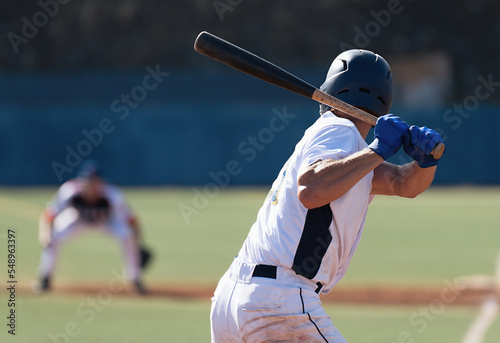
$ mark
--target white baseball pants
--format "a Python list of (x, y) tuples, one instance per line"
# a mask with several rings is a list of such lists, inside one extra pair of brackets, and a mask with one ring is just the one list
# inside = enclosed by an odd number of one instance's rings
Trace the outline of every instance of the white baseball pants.
[(60, 245), (64, 242), (86, 231), (92, 230), (96, 230), (110, 235), (118, 241), (121, 246), (124, 270), (123, 275), (126, 280), (138, 280), (140, 275), (138, 244), (135, 239), (132, 229), (126, 220), (116, 216), (112, 217), (109, 222), (95, 225), (81, 222), (73, 209), (67, 209), (61, 213), (54, 219), (51, 244), (47, 248), (43, 249), (39, 266), (37, 271), (41, 277), (49, 277), (53, 274), (55, 267)]
[(319, 296), (315, 291), (317, 287), (312, 281), (297, 275), (293, 271), (277, 266), (276, 279), (253, 276), (255, 265), (244, 263), (236, 258), (229, 269), (221, 279), (212, 298), (211, 318), (211, 333), (212, 343), (247, 342), (346, 342), (322, 307)]

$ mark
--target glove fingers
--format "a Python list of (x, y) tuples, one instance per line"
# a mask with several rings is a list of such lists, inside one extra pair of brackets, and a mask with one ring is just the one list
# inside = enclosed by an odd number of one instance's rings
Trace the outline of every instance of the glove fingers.
[(433, 135), (426, 133), (422, 139), (421, 140), (419, 146), (419, 150), (423, 153), (427, 155), (428, 154), (432, 151), (432, 147), (431, 144), (430, 144), (433, 138)]
[(419, 129), (417, 126), (414, 125), (410, 127), (411, 144), (414, 146), (417, 146), (418, 143), (420, 130)]
[(425, 168), (435, 166), (438, 162), (431, 154), (432, 151), (438, 143), (442, 143), (441, 136), (435, 131), (424, 126), (422, 127), (412, 126), (408, 129), (408, 133), (403, 134), (403, 139), (405, 152), (417, 162), (420, 167)]
[(404, 145), (408, 145), (408, 146), (412, 144), (411, 141), (411, 136), (410, 131), (407, 131), (403, 136), (403, 143)]
[(389, 114), (378, 118), (374, 131), (375, 139), (369, 147), (385, 159), (385, 160), (397, 152), (401, 147), (403, 141), (403, 137), (408, 131), (408, 125), (398, 117), (391, 114)]
[(400, 119), (396, 117), (397, 119), (394, 120), (390, 122), (391, 126), (392, 126), (396, 129), (401, 132), (407, 131), (408, 130), (408, 126), (405, 122)]

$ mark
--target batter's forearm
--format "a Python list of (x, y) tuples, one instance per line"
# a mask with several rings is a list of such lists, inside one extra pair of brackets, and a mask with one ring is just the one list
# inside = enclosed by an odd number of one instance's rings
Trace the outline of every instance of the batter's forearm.
[(298, 176), (298, 196), (301, 202), (305, 207), (310, 209), (320, 207), (331, 202), (336, 200), (342, 196), (365, 176), (383, 162), (384, 159), (370, 149), (367, 148), (363, 150), (340, 160), (323, 160), (310, 166)]
[(404, 197), (413, 198), (420, 194), (428, 188), (431, 184), (434, 178), (436, 167), (423, 168), (419, 167), (416, 162), (413, 162), (399, 167), (399, 172), (400, 176), (398, 181), (397, 190), (398, 195)]

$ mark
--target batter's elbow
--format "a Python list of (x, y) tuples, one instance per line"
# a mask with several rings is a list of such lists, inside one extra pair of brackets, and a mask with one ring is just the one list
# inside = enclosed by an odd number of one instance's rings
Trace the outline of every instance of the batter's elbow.
[(298, 198), (302, 205), (303, 206), (308, 209), (312, 209), (311, 204), (312, 200), (310, 195), (306, 187), (302, 186), (299, 186), (298, 191)]
[(314, 192), (310, 189), (304, 186), (299, 186), (298, 193), (298, 198), (302, 205), (303, 206), (307, 209), (313, 209), (321, 206), (321, 204), (319, 204), (318, 199)]

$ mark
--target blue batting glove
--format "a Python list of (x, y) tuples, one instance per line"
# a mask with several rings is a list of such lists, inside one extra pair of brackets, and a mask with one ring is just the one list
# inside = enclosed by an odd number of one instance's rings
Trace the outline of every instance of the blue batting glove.
[(397, 152), (402, 145), (403, 135), (408, 132), (409, 126), (398, 117), (392, 114), (389, 114), (378, 118), (377, 122), (374, 128), (374, 133), (375, 139), (368, 147), (376, 153), (386, 160)]
[(439, 143), (443, 143), (441, 136), (435, 131), (424, 126), (419, 128), (419, 127), (412, 125), (403, 138), (403, 147), (405, 152), (416, 161), (421, 168), (426, 168), (437, 165), (439, 160), (437, 160), (430, 154)]

